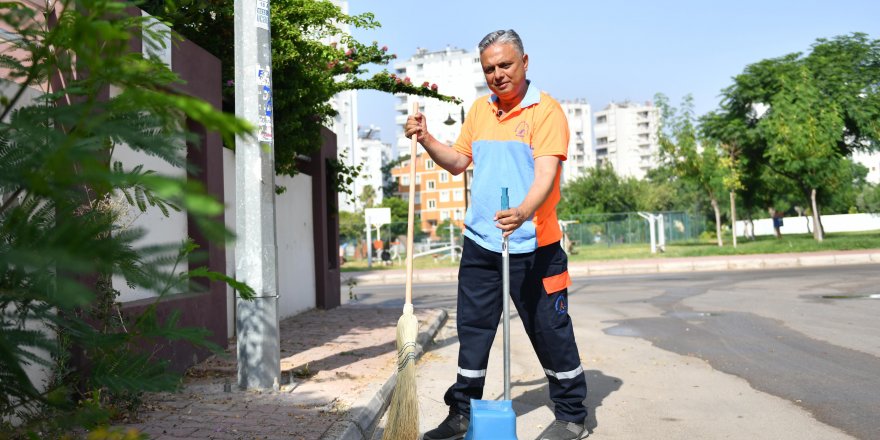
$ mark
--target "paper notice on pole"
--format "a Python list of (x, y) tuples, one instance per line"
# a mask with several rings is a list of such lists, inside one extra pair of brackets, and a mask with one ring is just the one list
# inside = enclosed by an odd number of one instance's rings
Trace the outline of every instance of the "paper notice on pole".
[(271, 82), (271, 69), (267, 66), (258, 66), (257, 70), (258, 116), (258, 140), (261, 142), (273, 142), (273, 106)]
[(264, 29), (269, 31), (269, 19), (270, 15), (269, 4), (269, 0), (257, 0), (256, 5), (256, 27)]

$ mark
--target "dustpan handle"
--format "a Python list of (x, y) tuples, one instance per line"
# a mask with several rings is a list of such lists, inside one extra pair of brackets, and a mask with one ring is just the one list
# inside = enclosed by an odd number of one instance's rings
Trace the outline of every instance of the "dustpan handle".
[[(510, 344), (509, 323), (510, 319), (509, 300), (509, 258), (508, 237), (504, 236), (502, 240), (502, 267), (503, 289), (503, 353), (504, 375), (504, 400), (511, 400), (510, 393)], [(501, 207), (503, 211), (509, 209), (508, 187), (502, 188)]]

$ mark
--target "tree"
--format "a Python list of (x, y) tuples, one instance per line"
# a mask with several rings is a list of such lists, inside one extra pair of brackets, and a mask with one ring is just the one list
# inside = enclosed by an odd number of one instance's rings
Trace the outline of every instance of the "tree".
[(381, 207), (386, 207), (391, 209), (391, 223), (388, 227), (392, 238), (407, 234), (408, 203), (399, 197), (387, 196), (387, 195), (382, 199)]
[[(729, 142), (736, 138), (753, 166), (760, 161), (774, 173), (791, 181), (796, 185), (804, 200), (809, 201), (814, 218), (816, 240), (822, 240), (820, 209), (822, 199), (827, 199), (828, 185), (843, 181), (851, 172), (843, 159), (854, 151), (878, 150), (880, 135), (880, 74), (880, 40), (869, 40), (865, 34), (855, 33), (850, 35), (817, 40), (807, 55), (796, 53), (761, 61), (746, 67), (743, 73), (735, 77), (733, 85), (724, 90), (721, 113), (723, 119), (738, 126), (738, 130), (728, 129), (724, 141)], [(751, 176), (761, 175), (754, 167)]]
[[(379, 47), (378, 42), (363, 44), (341, 30), (343, 25), (366, 29), (381, 26), (372, 14), (346, 15), (332, 2), (321, 0), (277, 0), (271, 2), (270, 24), (272, 39), (273, 93), (275, 136), (275, 163), (278, 174), (294, 175), (296, 171), (296, 156), (309, 155), (321, 146), (320, 129), (328, 124), (337, 113), (331, 106), (330, 99), (341, 91), (367, 89), (393, 93), (404, 93), (434, 98), (450, 102), (461, 102), (456, 98), (440, 94), (435, 84), (414, 85), (408, 78), (400, 78), (386, 70), (365, 78), (369, 64), (385, 65), (397, 57), (385, 46)], [(149, 12), (169, 22), (175, 30), (218, 57), (222, 61), (225, 90), (224, 109), (234, 109), (234, 69), (233, 0), (147, 0), (142, 7)], [(339, 163), (343, 175), (352, 173)]]
[[(162, 37), (143, 17), (126, 14), (127, 3), (110, 0), (62, 0), (41, 11), (25, 3), (6, 3), (0, 11), (0, 25), (18, 37), (7, 41), (0, 62), (9, 72), (7, 86), (11, 93), (0, 101), (0, 311), (0, 429), (12, 438), (58, 438), (74, 427), (87, 428), (107, 424), (113, 399), (136, 396), (145, 391), (174, 390), (180, 378), (166, 369), (166, 363), (142, 351), (172, 338), (210, 347), (205, 330), (178, 328), (176, 314), (160, 320), (154, 306), (131, 321), (121, 322), (112, 308), (116, 297), (110, 278), (115, 275), (131, 286), (163, 296), (191, 291), (197, 278), (227, 281), (247, 298), (254, 292), (224, 275), (197, 269), (179, 275), (167, 267), (195, 257), (191, 241), (148, 247), (136, 244), (144, 232), (136, 228), (120, 229), (118, 204), (166, 212), (183, 208), (210, 238), (225, 239), (227, 231), (213, 220), (224, 208), (195, 183), (115, 161), (114, 148), (123, 144), (181, 168), (186, 167), (185, 141), (196, 139), (185, 121), (199, 124), (228, 138), (248, 133), (247, 123), (217, 111), (208, 103), (173, 92), (177, 77), (158, 59), (128, 51), (133, 32), (142, 35), (149, 46)], [(32, 382), (25, 369), (36, 366), (49, 369), (53, 375), (44, 389)], [(70, 362), (74, 347), (88, 365)], [(36, 99), (27, 103), (24, 97), (27, 90), (40, 92)], [(22, 422), (16, 426), (6, 424), (13, 413)], [(41, 17), (58, 18), (51, 27)], [(116, 93), (101, 99), (111, 88)]]
[(867, 213), (880, 213), (880, 185), (866, 184), (858, 195), (856, 201), (859, 211)]
[(610, 165), (601, 165), (596, 167), (588, 169), (585, 175), (569, 183), (562, 188), (562, 199), (558, 206), (560, 218), (578, 218), (584, 214), (633, 212), (638, 209), (637, 203), (638, 184), (635, 179), (621, 179)]
[(701, 138), (697, 122), (693, 112), (693, 101), (690, 95), (684, 97), (680, 111), (672, 108), (664, 95), (658, 94), (654, 99), (660, 109), (662, 121), (658, 130), (661, 159), (671, 166), (679, 177), (692, 181), (708, 196), (715, 215), (717, 246), (723, 246), (721, 226), (721, 214), (717, 195), (723, 191), (721, 158), (717, 144), (709, 139)]
[(359, 200), (364, 208), (372, 208), (375, 203), (375, 199), (377, 196), (376, 191), (372, 185), (366, 185), (362, 188), (362, 192), (359, 196)]

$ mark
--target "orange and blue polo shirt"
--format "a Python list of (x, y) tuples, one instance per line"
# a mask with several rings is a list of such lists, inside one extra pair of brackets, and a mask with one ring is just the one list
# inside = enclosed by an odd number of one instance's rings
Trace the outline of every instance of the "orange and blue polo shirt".
[[(526, 94), (519, 105), (503, 116), (498, 116), (497, 98), (494, 94), (478, 99), (472, 106), (463, 125), (462, 130), (453, 148), (471, 158), (474, 164), (474, 175), (471, 187), (471, 204), (466, 213), (464, 234), (485, 249), (501, 252), (501, 230), (496, 227), (493, 220), (495, 212), (501, 209), (501, 187), (509, 188), (509, 206), (517, 206), (524, 200), (534, 180), (535, 158), (543, 156), (554, 156), (566, 161), (569, 138), (569, 131), (566, 117), (559, 103), (547, 94), (530, 84)], [(561, 241), (562, 235), (555, 209), (560, 199), (560, 163), (550, 193), (544, 202), (528, 220), (509, 237), (509, 252), (514, 253), (525, 253), (534, 251), (539, 247)]]

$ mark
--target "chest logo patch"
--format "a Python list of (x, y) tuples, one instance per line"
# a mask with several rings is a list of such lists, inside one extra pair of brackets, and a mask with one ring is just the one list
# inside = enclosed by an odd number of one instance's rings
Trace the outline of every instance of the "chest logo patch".
[(518, 124), (515, 130), (515, 136), (521, 138), (521, 139), (525, 137), (528, 133), (529, 128), (528, 124), (524, 121)]

